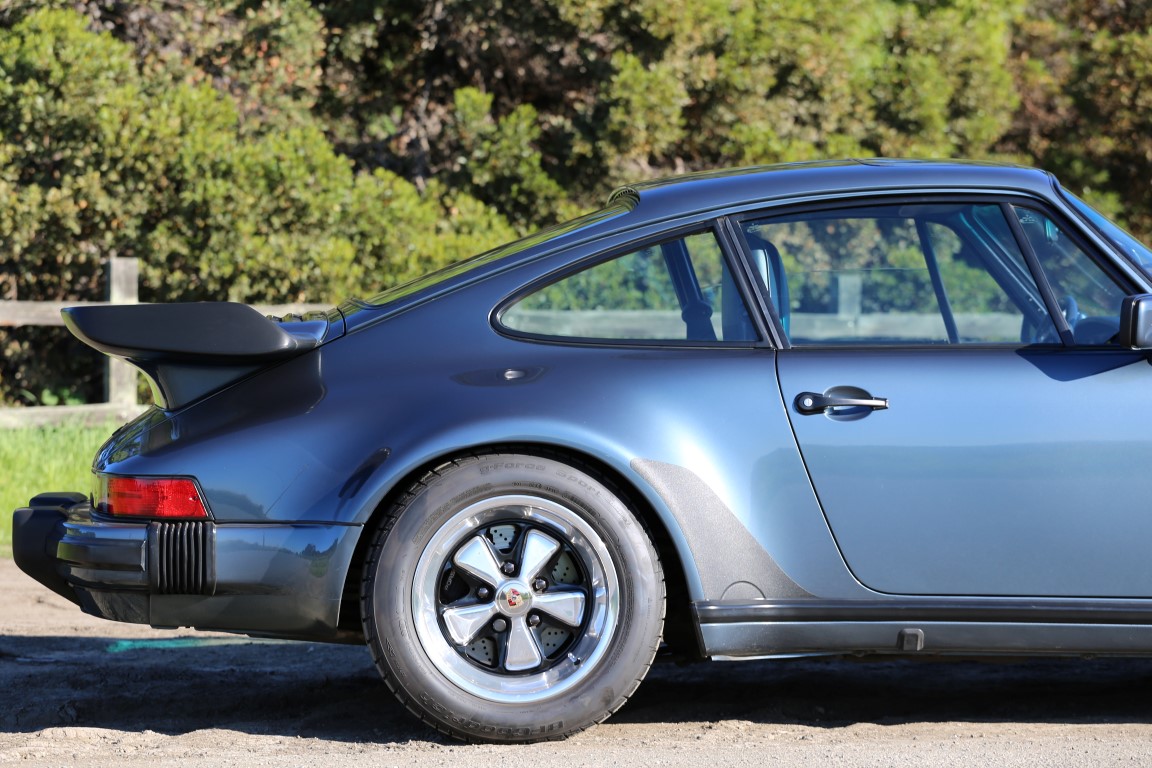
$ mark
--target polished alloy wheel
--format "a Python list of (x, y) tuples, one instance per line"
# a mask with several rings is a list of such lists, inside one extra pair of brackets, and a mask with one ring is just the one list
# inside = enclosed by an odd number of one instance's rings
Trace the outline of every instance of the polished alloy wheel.
[(612, 480), (576, 461), (526, 453), (494, 453), (460, 457), (429, 470), (385, 511), (366, 553), (361, 595), (364, 635), (378, 669), (400, 702), (431, 724), (461, 739), (501, 742), (526, 742), (562, 738), (603, 720), (623, 705), (648, 670), (660, 642), (665, 606), (663, 567), (646, 530)]
[(507, 495), (489, 498), (464, 508), (447, 521), (430, 540), (419, 559), (412, 584), (412, 609), (420, 644), (443, 675), (465, 691), (493, 701), (520, 702), (556, 696), (577, 683), (597, 666), (616, 628), (618, 613), (618, 578), (602, 539), (585, 521), (564, 505), (545, 498)]

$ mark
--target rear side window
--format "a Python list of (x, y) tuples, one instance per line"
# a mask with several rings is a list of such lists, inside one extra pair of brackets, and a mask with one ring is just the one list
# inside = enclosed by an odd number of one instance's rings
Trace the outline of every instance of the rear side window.
[(539, 289), (512, 304), (501, 314), (500, 322), (510, 330), (532, 335), (576, 340), (693, 342), (752, 342), (758, 338), (714, 234), (706, 231), (634, 250), (585, 269)]

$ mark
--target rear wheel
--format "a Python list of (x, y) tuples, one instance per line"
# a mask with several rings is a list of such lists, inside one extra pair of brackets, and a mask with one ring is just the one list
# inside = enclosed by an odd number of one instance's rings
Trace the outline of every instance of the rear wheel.
[(428, 722), (453, 735), (467, 740), (524, 741), (560, 738), (599, 722), (623, 704), (648, 669), (659, 641), (664, 612), (664, 584), (659, 560), (644, 529), (612, 487), (589, 469), (550, 458), (526, 455), (496, 454), (460, 459), (425, 476), (389, 513), (371, 545), (363, 582), (362, 607), (366, 636), (380, 672), (403, 703)]

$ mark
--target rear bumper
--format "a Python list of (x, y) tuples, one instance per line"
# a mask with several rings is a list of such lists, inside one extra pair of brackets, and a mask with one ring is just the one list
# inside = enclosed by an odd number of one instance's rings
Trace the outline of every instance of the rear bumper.
[(36, 496), (27, 507), (16, 509), (13, 518), (13, 554), (18, 567), (35, 580), (79, 605), (87, 613), (106, 619), (164, 627), (182, 626), (305, 639), (335, 639), (345, 578), (360, 528), (355, 526), (297, 524), (233, 525), (210, 522), (113, 522), (94, 516), (88, 499), (80, 494), (60, 493)]
[(75, 592), (64, 575), (66, 563), (57, 562), (57, 550), (65, 536), (64, 526), (70, 512), (88, 503), (85, 496), (75, 493), (42, 494), (32, 499), (29, 507), (19, 508), (13, 513), (13, 554), (16, 564), (28, 575), (73, 602), (79, 602)]

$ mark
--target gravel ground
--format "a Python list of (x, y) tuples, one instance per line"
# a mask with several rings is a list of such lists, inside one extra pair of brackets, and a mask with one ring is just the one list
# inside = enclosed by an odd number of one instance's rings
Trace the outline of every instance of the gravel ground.
[(807, 660), (688, 665), (658, 662), (631, 702), (607, 723), (563, 742), (513, 747), (459, 744), (427, 730), (392, 700), (362, 647), (263, 641), (218, 634), (162, 631), (93, 619), (21, 574), (9, 559), (0, 563), (0, 764), (89, 767), (118, 766), (374, 766), (661, 766), (1032, 766), (1148, 766), (1152, 760), (1152, 660), (1047, 660), (1009, 663)]

